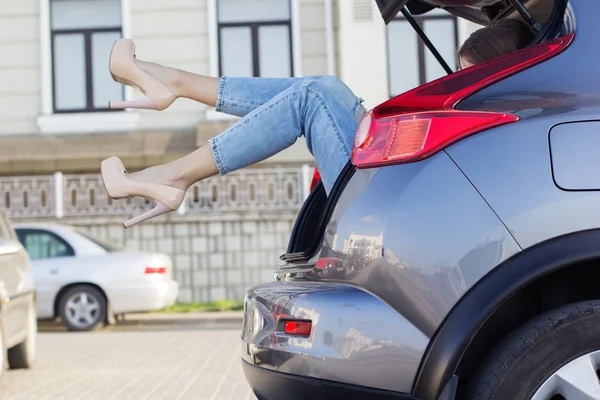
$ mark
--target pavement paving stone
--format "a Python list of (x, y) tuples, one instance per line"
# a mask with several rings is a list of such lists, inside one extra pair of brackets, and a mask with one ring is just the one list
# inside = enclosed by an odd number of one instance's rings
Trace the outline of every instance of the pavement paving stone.
[(141, 329), (121, 331), (117, 329), (82, 333), (54, 332), (42, 332), (38, 334), (38, 359), (32, 370), (12, 370), (7, 372), (0, 382), (0, 398), (11, 400), (184, 400), (192, 399), (221, 400), (248, 400), (255, 399), (247, 383), (241, 367), (239, 329), (190, 329)]

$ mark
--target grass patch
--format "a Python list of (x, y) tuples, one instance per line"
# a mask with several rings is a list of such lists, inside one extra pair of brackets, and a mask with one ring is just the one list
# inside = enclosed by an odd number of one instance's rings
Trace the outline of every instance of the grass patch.
[(182, 313), (205, 312), (239, 311), (243, 310), (243, 301), (238, 301), (221, 300), (208, 303), (197, 302), (189, 303), (177, 303), (165, 309), (156, 312), (160, 313)]

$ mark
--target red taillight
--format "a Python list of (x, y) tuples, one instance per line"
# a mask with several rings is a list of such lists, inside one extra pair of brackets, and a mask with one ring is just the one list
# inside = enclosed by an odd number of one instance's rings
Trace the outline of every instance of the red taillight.
[(490, 85), (544, 61), (558, 54), (572, 42), (573, 35), (568, 35), (563, 37), (512, 53), (444, 77), (412, 90), (385, 102), (365, 114), (357, 129), (352, 158), (352, 163), (358, 168), (365, 168), (418, 161), (430, 156), (450, 145), (466, 137), (490, 128), (517, 121), (517, 116), (508, 114), (455, 110), (454, 108), (461, 100)]
[(164, 274), (167, 272), (167, 268), (165, 267), (146, 267), (145, 270), (145, 274)]
[(310, 186), (310, 190), (311, 192), (321, 179), (320, 174), (317, 168), (315, 168), (312, 180)]
[(285, 334), (303, 336), (310, 336), (311, 331), (312, 327), (312, 321), (285, 321), (284, 332)]
[(517, 116), (512, 115), (480, 112), (468, 112), (449, 110), (406, 114), (376, 119), (372, 122), (370, 139), (354, 152), (353, 163), (357, 166), (364, 168), (421, 160), (434, 154), (442, 148), (476, 132), (518, 120)]

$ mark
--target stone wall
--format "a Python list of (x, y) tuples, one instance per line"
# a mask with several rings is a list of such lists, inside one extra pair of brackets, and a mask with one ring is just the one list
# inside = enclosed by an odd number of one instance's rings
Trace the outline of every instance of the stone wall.
[[(163, 219), (157, 222), (147, 222), (124, 231), (121, 224), (122, 220), (112, 217), (66, 217), (59, 221), (47, 219), (48, 222), (58, 222), (80, 227), (101, 238), (109, 240), (130, 250), (163, 252), (171, 256), (174, 264), (174, 277), (180, 285), (179, 302), (208, 302), (225, 299), (234, 300), (242, 300), (247, 289), (251, 286), (273, 280), (273, 273), (281, 263), (279, 256), (285, 252), (296, 213), (287, 211), (278, 211), (266, 213), (212, 213), (204, 215), (195, 215), (191, 214)], [(13, 221), (20, 222), (18, 218)]]
[(49, 222), (81, 227), (95, 235), (131, 250), (164, 252), (172, 257), (174, 265), (174, 276), (180, 284), (180, 302), (200, 301), (206, 302), (224, 299), (241, 300), (248, 287), (273, 280), (273, 273), (280, 264), (279, 256), (285, 252), (294, 221), (308, 193), (313, 170), (309, 165), (295, 168), (271, 168), (267, 169), (249, 168), (233, 172), (224, 177), (212, 177), (195, 184), (189, 189), (184, 203), (179, 210), (126, 230), (122, 226), (122, 222), (153, 207), (153, 203), (140, 198), (113, 200), (109, 199), (99, 175), (72, 175), (62, 174), (21, 177), (0, 177), (0, 206), (13, 222)]

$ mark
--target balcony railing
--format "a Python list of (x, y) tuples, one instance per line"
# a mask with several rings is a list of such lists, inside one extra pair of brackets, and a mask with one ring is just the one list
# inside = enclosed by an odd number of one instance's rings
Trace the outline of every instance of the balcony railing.
[[(136, 214), (153, 207), (153, 202), (139, 198), (114, 200), (108, 197), (100, 175), (69, 175), (58, 172), (53, 175), (39, 176), (0, 177), (0, 204), (10, 218), (30, 218), (75, 216), (124, 215)], [(298, 210), (307, 196), (312, 169), (306, 165), (295, 168), (248, 169), (235, 172), (223, 177), (213, 177), (202, 181), (192, 186), (188, 191), (185, 202), (178, 211), (181, 214), (221, 211)]]

